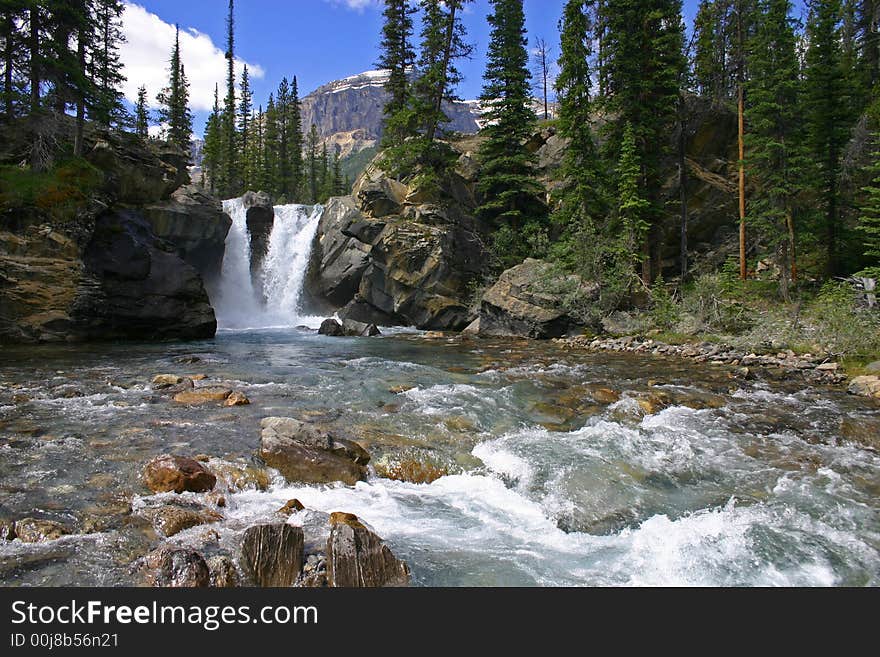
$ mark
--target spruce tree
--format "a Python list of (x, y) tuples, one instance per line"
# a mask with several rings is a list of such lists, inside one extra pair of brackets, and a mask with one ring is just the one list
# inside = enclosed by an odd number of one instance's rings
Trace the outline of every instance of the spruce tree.
[(288, 151), (290, 176), (288, 185), (289, 189), (289, 198), (292, 200), (300, 198), (303, 190), (303, 136), (301, 112), (297, 77), (294, 76), (291, 83), (288, 103), (284, 115), (288, 137)]
[(606, 208), (603, 192), (604, 181), (593, 135), (592, 69), (590, 63), (593, 58), (592, 45), (594, 28), (588, 6), (594, 3), (581, 0), (567, 0), (560, 23), (561, 38), (557, 77), (555, 83), (559, 107), (559, 134), (570, 142), (565, 153), (560, 177), (565, 183), (558, 206), (553, 216), (553, 221), (564, 229), (565, 236), (558, 249), (559, 254), (570, 268), (576, 269), (596, 281), (600, 275), (602, 257), (597, 242)]
[(223, 153), (221, 134), (221, 111), (219, 103), (219, 86), (215, 84), (213, 109), (207, 120), (204, 139), (203, 156), (204, 178), (208, 183), (211, 192), (215, 193), (218, 188), (218, 178), (222, 171), (221, 160)]
[(9, 122), (16, 116), (20, 114), (25, 102), (24, 86), (21, 79), (22, 74), (27, 68), (27, 45), (25, 28), (28, 14), (26, 0), (6, 0), (0, 10), (0, 42), (2, 42), (3, 88), (2, 96), (3, 108), (2, 118)]
[[(857, 229), (862, 233), (863, 255), (870, 259), (875, 267), (880, 267), (880, 152), (875, 152), (873, 161), (867, 169), (872, 178), (872, 183), (863, 188), (866, 198), (860, 209), (860, 215), (858, 221)], [(875, 146), (880, 143), (880, 135), (875, 134), (873, 140)]]
[(413, 33), (413, 21), (412, 16), (416, 10), (409, 0), (385, 0), (384, 19), (380, 48), (381, 53), (376, 66), (388, 71), (389, 77), (385, 87), (388, 94), (388, 99), (384, 107), (385, 124), (383, 132), (382, 145), (388, 147), (400, 145), (409, 135), (406, 126), (408, 122), (406, 115), (409, 111), (410, 101), (409, 74), (415, 62), (415, 53), (411, 41)]
[(332, 174), (331, 179), (332, 181), (331, 196), (336, 197), (344, 196), (347, 192), (344, 176), (342, 175), (340, 151), (338, 146), (334, 149), (332, 165)]
[(320, 186), (321, 164), (320, 166), (318, 149), (320, 141), (316, 126), (312, 123), (306, 142), (306, 162), (309, 203), (313, 204), (318, 203), (319, 195), (321, 191)]
[(546, 217), (546, 207), (540, 197), (543, 191), (533, 173), (533, 157), (524, 144), (535, 128), (536, 116), (531, 106), (529, 61), (522, 0), (492, 0), (493, 12), (488, 18), (491, 30), (482, 96), (487, 124), (483, 131), (486, 138), (479, 151), (481, 172), (477, 187), (484, 201), (477, 211), (478, 217), (500, 233), (495, 236), (496, 255), (502, 265), (510, 265), (534, 253), (528, 237), (538, 239)]
[(790, 17), (790, 0), (762, 0), (757, 30), (749, 44), (749, 61), (750, 77), (745, 86), (749, 100), (746, 112), (746, 119), (750, 129), (747, 135), (748, 153), (748, 169), (756, 189), (750, 208), (750, 219), (776, 249), (780, 272), (780, 295), (788, 301), (791, 280), (797, 279), (795, 227), (796, 199), (802, 187), (805, 170), (804, 143), (799, 106), (799, 67), (796, 50), (794, 22)]
[(623, 239), (623, 248), (620, 253), (621, 258), (638, 261), (643, 257), (639, 254), (638, 247), (644, 240), (650, 227), (649, 219), (650, 201), (644, 198), (641, 182), (642, 173), (634, 128), (627, 122), (623, 132), (616, 175), (618, 182), (617, 197), (618, 201), (617, 216)]
[(158, 107), (157, 116), (159, 123), (165, 126), (165, 136), (167, 141), (177, 146), (189, 156), (192, 130), (192, 117), (188, 104), (189, 99), (188, 84), (180, 54), (179, 29), (178, 27), (169, 65), (169, 84), (157, 96)]
[(804, 104), (807, 134), (816, 176), (816, 187), (824, 216), (824, 240), (826, 251), (828, 276), (841, 274), (840, 247), (840, 195), (838, 182), (841, 171), (841, 157), (848, 139), (853, 119), (851, 108), (856, 99), (851, 97), (850, 78), (842, 63), (840, 24), (840, 0), (817, 0), (812, 4), (807, 27), (808, 47), (806, 55), (806, 68)]
[(683, 55), (683, 30), (680, 0), (607, 0), (605, 4), (605, 51), (603, 59), (604, 75), (608, 88), (603, 100), (604, 110), (613, 118), (606, 126), (606, 149), (610, 159), (619, 152), (624, 128), (628, 124), (632, 130), (642, 171), (640, 179), (640, 196), (649, 203), (645, 219), (649, 225), (645, 241), (641, 246), (643, 267), (642, 276), (646, 285), (650, 285), (660, 272), (661, 228), (665, 213), (661, 191), (664, 181), (663, 159), (669, 152), (671, 144), (670, 136), (678, 119), (679, 93), (685, 63)]
[(149, 113), (146, 87), (142, 85), (138, 90), (137, 101), (135, 107), (135, 132), (142, 140), (146, 140), (149, 135)]
[(229, 0), (227, 23), (227, 46), (225, 56), (227, 60), (227, 87), (222, 118), (222, 137), (224, 153), (222, 160), (224, 168), (222, 179), (221, 193), (227, 197), (235, 195), (241, 192), (240, 171), (238, 160), (238, 141), (236, 131), (236, 97), (234, 63), (234, 45), (235, 41), (234, 12), (234, 0)]
[(122, 14), (125, 6), (118, 0), (92, 0), (95, 5), (94, 15), (95, 44), (89, 67), (95, 90), (95, 97), (88, 107), (89, 118), (104, 125), (120, 127), (130, 125), (131, 118), (123, 105), (123, 94), (120, 88), (125, 79), (122, 73), (122, 65), (119, 49), (120, 44), (126, 42), (122, 29)]
[(244, 191), (248, 191), (255, 182), (249, 178), (249, 173), (253, 170), (248, 165), (250, 153), (250, 123), (253, 106), (248, 67), (245, 65), (242, 70), (240, 91), (241, 99), (237, 108), (238, 117), (237, 124), (239, 151), (241, 166), (241, 176)]
[(262, 168), (264, 177), (261, 188), (274, 196), (279, 196), (280, 183), (278, 179), (279, 136), (278, 127), (278, 110), (275, 103), (274, 96), (270, 94), (264, 118), (265, 126), (264, 130), (263, 163)]

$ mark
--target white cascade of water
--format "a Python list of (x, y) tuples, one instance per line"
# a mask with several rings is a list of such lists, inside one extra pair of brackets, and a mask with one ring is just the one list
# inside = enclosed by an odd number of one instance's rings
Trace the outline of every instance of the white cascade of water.
[(275, 218), (266, 256), (258, 273), (263, 286), (264, 297), (254, 288), (250, 269), (251, 247), (246, 221), (247, 211), (241, 198), (224, 201), (223, 207), (233, 222), (227, 237), (221, 276), (213, 302), (220, 329), (244, 329), (282, 327), (301, 325), (317, 326), (322, 318), (303, 316), (301, 306), (302, 289), (309, 262), (312, 244), (323, 210), (322, 206), (291, 205), (275, 206)]

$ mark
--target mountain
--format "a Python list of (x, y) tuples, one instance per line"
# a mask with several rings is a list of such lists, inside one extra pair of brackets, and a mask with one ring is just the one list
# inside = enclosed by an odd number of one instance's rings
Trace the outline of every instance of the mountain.
[[(366, 71), (365, 72), (323, 85), (301, 100), (303, 128), (306, 133), (313, 123), (332, 152), (333, 146), (339, 146), (341, 157), (346, 158), (365, 149), (376, 146), (382, 134), (383, 110), (387, 97), (384, 87), (388, 79), (388, 71)], [(446, 127), (451, 130), (467, 134), (476, 133), (479, 129), (480, 107), (477, 101), (446, 103), (444, 109), (452, 121)]]

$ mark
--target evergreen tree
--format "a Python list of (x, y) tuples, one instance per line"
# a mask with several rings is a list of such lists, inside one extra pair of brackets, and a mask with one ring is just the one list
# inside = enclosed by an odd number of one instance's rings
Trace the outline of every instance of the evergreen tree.
[(306, 162), (309, 203), (314, 204), (318, 202), (321, 191), (320, 186), (321, 166), (319, 160), (318, 148), (320, 141), (316, 126), (312, 123), (306, 142)]
[(390, 73), (385, 88), (389, 96), (384, 109), (385, 122), (382, 143), (384, 147), (398, 146), (410, 135), (406, 129), (410, 104), (410, 88), (408, 76), (415, 62), (415, 54), (411, 41), (413, 33), (413, 21), (412, 16), (416, 10), (409, 0), (385, 0), (384, 21), (380, 47), (381, 53), (376, 65)]
[(851, 107), (855, 99), (850, 97), (850, 78), (842, 63), (840, 24), (840, 0), (817, 0), (812, 4), (807, 27), (808, 49), (806, 54), (805, 109), (807, 136), (817, 176), (817, 191), (820, 196), (825, 226), (824, 234), (827, 257), (827, 272), (831, 276), (840, 274), (839, 233), (839, 177), (841, 170), (841, 158), (852, 124)]
[(858, 0), (855, 10), (856, 30), (856, 39), (859, 51), (858, 66), (860, 77), (860, 86), (866, 97), (871, 95), (880, 79), (880, 0)]
[(94, 28), (96, 32), (95, 45), (89, 67), (95, 89), (95, 97), (88, 109), (90, 119), (107, 126), (129, 126), (132, 119), (124, 107), (121, 86), (125, 80), (118, 46), (126, 41), (122, 29), (122, 14), (125, 6), (118, 0), (92, 0), (95, 4), (94, 17)]
[(334, 150), (331, 173), (332, 172), (331, 178), (332, 182), (330, 196), (337, 197), (343, 196), (347, 194), (346, 182), (342, 174), (340, 152), (338, 145)]
[(486, 137), (478, 152), (482, 171), (477, 187), (484, 201), (477, 211), (479, 218), (500, 232), (495, 238), (496, 255), (503, 265), (513, 263), (535, 253), (530, 240), (539, 240), (547, 210), (540, 196), (543, 190), (534, 177), (532, 156), (524, 145), (534, 128), (536, 117), (531, 105), (527, 44), (522, 0), (492, 0), (493, 14), (488, 17), (491, 31), (482, 96), (487, 124), (483, 131)]
[(661, 195), (664, 178), (662, 163), (669, 150), (672, 135), (678, 116), (680, 85), (685, 64), (683, 53), (683, 31), (680, 0), (606, 0), (606, 50), (603, 61), (604, 75), (608, 84), (607, 94), (603, 99), (604, 108), (613, 119), (606, 127), (609, 159), (620, 150), (624, 126), (629, 125), (633, 133), (642, 172), (639, 196), (649, 203), (645, 218), (649, 226), (645, 242), (640, 247), (643, 252), (643, 281), (649, 286), (660, 272), (661, 226), (665, 212)]
[(607, 212), (602, 191), (604, 183), (592, 130), (592, 71), (590, 63), (593, 59), (592, 44), (593, 26), (588, 6), (594, 3), (581, 0), (567, 0), (560, 23), (561, 39), (558, 73), (555, 83), (559, 106), (559, 133), (570, 142), (565, 153), (560, 177), (565, 181), (558, 208), (553, 215), (554, 222), (562, 226), (566, 232), (558, 253), (570, 268), (579, 270), (593, 280), (599, 280), (602, 258), (597, 242), (601, 220)]
[[(870, 259), (875, 267), (880, 267), (880, 152), (875, 152), (873, 161), (868, 170), (872, 177), (872, 183), (863, 189), (866, 195), (865, 201), (861, 208), (861, 215), (858, 220), (857, 228), (863, 235), (863, 255)], [(880, 143), (880, 135), (874, 134), (874, 145)]]
[(135, 107), (135, 132), (142, 140), (146, 140), (149, 135), (149, 113), (147, 99), (147, 92), (146, 87), (142, 85), (138, 90), (137, 101)]
[(297, 77), (294, 76), (291, 83), (288, 103), (284, 115), (284, 120), (287, 124), (289, 168), (290, 174), (288, 186), (290, 199), (297, 199), (301, 197), (303, 186), (303, 136), (301, 112)]
[(157, 113), (158, 122), (164, 126), (165, 136), (168, 141), (181, 149), (189, 156), (192, 130), (192, 116), (188, 106), (189, 98), (188, 84), (180, 54), (179, 31), (178, 27), (176, 34), (169, 67), (169, 84), (156, 96), (159, 107)]
[(328, 150), (326, 140), (323, 145), (320, 157), (319, 174), (319, 200), (323, 202), (332, 195), (332, 183), (330, 165)]
[(224, 153), (221, 161), (224, 168), (220, 190), (224, 196), (230, 197), (239, 193), (241, 186), (239, 173), (240, 169), (238, 161), (238, 141), (236, 131), (236, 97), (234, 63), (234, 0), (229, 0), (227, 23), (227, 46), (225, 56), (227, 60), (227, 88), (222, 117), (222, 140)]
[(207, 120), (204, 139), (203, 156), (204, 178), (208, 183), (208, 187), (213, 194), (217, 191), (217, 179), (222, 170), (221, 159), (223, 153), (221, 137), (221, 111), (219, 103), (219, 87), (215, 84), (213, 109)]
[(238, 137), (240, 160), (242, 167), (241, 175), (244, 191), (249, 190), (254, 182), (249, 176), (253, 167), (249, 167), (250, 143), (250, 124), (253, 107), (253, 100), (250, 85), (248, 68), (245, 64), (242, 71), (240, 93), (242, 98), (237, 108), (238, 116)]
[(6, 0), (0, 7), (0, 37), (2, 45), (3, 87), (2, 97), (3, 109), (2, 118), (8, 122), (20, 113), (25, 101), (24, 73), (27, 69), (27, 37), (24, 28), (27, 22), (28, 13), (26, 0)]
[(802, 125), (799, 114), (799, 66), (796, 51), (794, 22), (789, 15), (791, 7), (789, 0), (762, 0), (757, 30), (749, 44), (749, 60), (750, 76), (746, 88), (749, 100), (745, 116), (750, 128), (747, 136), (749, 170), (756, 189), (750, 208), (750, 217), (771, 244), (776, 248), (780, 272), (780, 294), (788, 300), (791, 280), (797, 277), (794, 218), (797, 196), (802, 187), (805, 163), (804, 159)]
[(617, 196), (618, 200), (617, 215), (623, 238), (623, 248), (620, 253), (621, 257), (633, 259), (637, 262), (642, 258), (637, 248), (643, 242), (650, 227), (649, 219), (650, 202), (642, 196), (641, 180), (642, 172), (634, 130), (630, 124), (626, 124), (623, 133), (616, 175), (618, 182)]
[(264, 177), (261, 188), (273, 195), (278, 195), (280, 184), (278, 178), (279, 137), (278, 128), (278, 110), (275, 103), (274, 96), (270, 94), (264, 118), (264, 129), (263, 162), (262, 169)]

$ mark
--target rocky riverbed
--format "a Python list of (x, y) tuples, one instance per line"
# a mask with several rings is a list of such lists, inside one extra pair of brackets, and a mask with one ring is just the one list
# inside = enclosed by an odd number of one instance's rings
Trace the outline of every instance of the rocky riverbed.
[(377, 337), (326, 337), (309, 330), (224, 331), (213, 341), (174, 344), (20, 346), (5, 348), (0, 359), (0, 577), (6, 585), (307, 585), (761, 585), (877, 585), (880, 568), (880, 444), (880, 404), (848, 393), (833, 362), (805, 356), (741, 354), (717, 345), (678, 347), (644, 339), (597, 341), (578, 338), (554, 343), (391, 331)]

